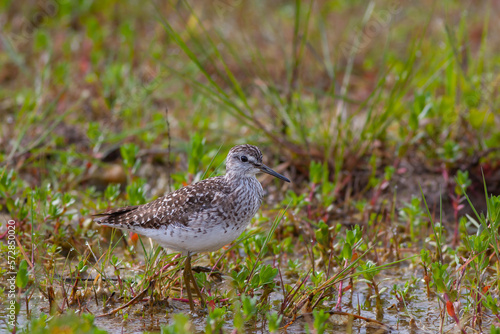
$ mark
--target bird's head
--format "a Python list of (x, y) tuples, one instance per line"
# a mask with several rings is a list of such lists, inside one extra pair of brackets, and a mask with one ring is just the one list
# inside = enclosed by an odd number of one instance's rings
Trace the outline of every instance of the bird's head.
[(229, 151), (226, 161), (226, 173), (233, 176), (254, 176), (258, 173), (266, 173), (290, 183), (290, 180), (284, 176), (276, 172), (262, 163), (262, 154), (258, 147), (251, 145), (246, 144), (235, 146)]

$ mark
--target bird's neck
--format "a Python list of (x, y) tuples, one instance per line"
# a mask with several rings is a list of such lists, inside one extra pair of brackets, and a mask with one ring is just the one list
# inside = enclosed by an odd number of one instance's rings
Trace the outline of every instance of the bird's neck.
[(255, 175), (256, 174), (245, 174), (229, 172), (225, 174), (226, 181), (231, 184), (232, 184), (236, 187), (247, 186), (245, 187), (255, 188), (258, 190), (262, 189), (262, 187), (260, 183), (257, 179)]
[(247, 197), (250, 199), (254, 200), (258, 203), (257, 208), (261, 203), (264, 195), (264, 191), (261, 184), (254, 175), (247, 175), (227, 173), (225, 176), (226, 180), (231, 186), (233, 193), (238, 197)]
[(227, 173), (226, 171), (225, 177), (228, 182), (243, 182), (254, 181), (254, 180), (258, 182), (258, 181), (255, 176), (255, 174), (244, 174), (237, 172), (228, 171)]

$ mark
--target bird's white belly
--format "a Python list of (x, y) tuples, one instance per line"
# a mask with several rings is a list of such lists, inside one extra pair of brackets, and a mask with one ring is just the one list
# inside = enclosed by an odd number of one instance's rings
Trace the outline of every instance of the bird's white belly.
[(193, 229), (188, 227), (176, 225), (171, 225), (166, 228), (155, 230), (140, 228), (135, 228), (134, 232), (150, 238), (165, 248), (176, 251), (195, 253), (215, 251), (230, 243), (239, 237), (248, 224), (239, 224), (226, 227), (222, 224), (217, 224), (206, 228), (201, 228)]

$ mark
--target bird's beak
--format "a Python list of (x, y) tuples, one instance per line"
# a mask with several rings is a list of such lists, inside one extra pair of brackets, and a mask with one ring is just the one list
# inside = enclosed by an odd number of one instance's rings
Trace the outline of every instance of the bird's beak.
[(291, 182), (289, 179), (282, 175), (276, 172), (270, 168), (265, 165), (261, 164), (263, 165), (257, 166), (257, 167), (260, 171), (268, 174), (273, 176), (290, 183)]

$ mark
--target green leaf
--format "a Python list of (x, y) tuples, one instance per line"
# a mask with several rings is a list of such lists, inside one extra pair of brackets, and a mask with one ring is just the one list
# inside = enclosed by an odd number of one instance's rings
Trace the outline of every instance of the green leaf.
[(18, 272), (16, 278), (16, 286), (21, 289), (25, 288), (28, 282), (29, 278), (27, 269), (28, 265), (26, 260), (22, 260), (19, 266)]
[(342, 252), (342, 257), (347, 260), (350, 260), (352, 256), (352, 248), (350, 244), (346, 242), (344, 245)]
[(329, 229), (328, 225), (325, 222), (321, 221), (319, 223), (319, 227), (315, 232), (315, 236), (318, 243), (324, 247), (329, 247)]
[(120, 147), (120, 152), (126, 167), (130, 168), (134, 167), (135, 161), (136, 158), (139, 151), (139, 147), (136, 145), (132, 143), (128, 143), (123, 145)]
[(274, 279), (277, 275), (278, 273), (278, 269), (273, 267), (269, 265), (264, 265), (258, 275), (259, 277), (259, 281), (260, 285), (264, 285), (272, 283)]
[(309, 176), (310, 180), (313, 184), (317, 184), (321, 182), (322, 178), (323, 170), (323, 165), (319, 162), (311, 161), (309, 171)]

